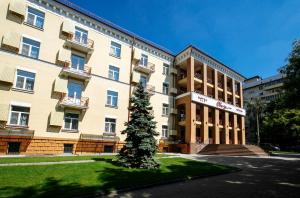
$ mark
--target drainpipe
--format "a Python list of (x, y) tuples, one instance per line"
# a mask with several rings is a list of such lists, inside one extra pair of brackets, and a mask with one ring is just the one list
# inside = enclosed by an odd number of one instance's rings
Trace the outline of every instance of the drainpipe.
[(129, 75), (130, 73), (129, 88), (129, 93), (128, 108), (128, 117), (127, 122), (129, 122), (130, 116), (130, 109), (129, 111), (130, 103), (131, 94), (132, 82), (132, 78), (133, 74), (132, 69), (133, 59), (134, 51), (135, 37), (133, 37), (133, 41), (131, 45), (131, 55), (130, 66), (130, 70)]

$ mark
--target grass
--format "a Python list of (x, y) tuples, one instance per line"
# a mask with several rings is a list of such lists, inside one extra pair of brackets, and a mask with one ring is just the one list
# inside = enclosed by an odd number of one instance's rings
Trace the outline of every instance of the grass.
[[(45, 162), (55, 162), (68, 161), (87, 160), (93, 160), (107, 157), (105, 155), (101, 156), (97, 156), (93, 155), (95, 156), (53, 156), (29, 157), (14, 157), (4, 158), (0, 158), (0, 164), (15, 163), (26, 163)], [(172, 155), (162, 154), (156, 154), (156, 157), (159, 158), (171, 156)]]
[[(98, 194), (105, 193), (118, 189), (123, 189), (153, 184), (180, 179), (187, 179), (196, 176), (206, 176), (210, 174), (219, 174), (229, 172), (235, 169), (231, 167), (196, 161), (180, 158), (160, 158), (161, 167), (155, 170), (135, 169), (128, 169), (116, 165), (112, 156), (90, 157), (96, 160), (96, 162), (80, 164), (64, 164), (54, 165), (32, 166), (24, 166), (0, 167), (0, 197), (32, 197), (36, 198), (43, 197), (77, 197), (87, 195), (94, 196)], [(64, 158), (73, 159), (73, 157), (62, 157)], [(87, 159), (88, 156), (78, 158), (82, 158)], [(53, 158), (58, 160), (58, 157)]]

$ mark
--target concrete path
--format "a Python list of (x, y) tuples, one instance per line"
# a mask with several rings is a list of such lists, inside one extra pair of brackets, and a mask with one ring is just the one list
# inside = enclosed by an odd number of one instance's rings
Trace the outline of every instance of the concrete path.
[(271, 157), (235, 157), (213, 156), (189, 155), (180, 155), (184, 157), (191, 159), (229, 165), (241, 168), (242, 171), (234, 173), (189, 181), (154, 187), (138, 190), (121, 194), (116, 194), (109, 196), (112, 197), (134, 198), (139, 197), (167, 197), (178, 198), (176, 197), (199, 198), (231, 198), (238, 197), (261, 198), (270, 197), (274, 198), (281, 197), (287, 198), (300, 197), (300, 160), (298, 159)]
[(41, 162), (25, 163), (12, 163), (0, 164), (0, 167), (7, 166), (32, 166), (47, 165), (64, 164), (69, 164), (84, 163), (88, 163), (95, 162), (95, 160), (75, 160), (73, 161), (66, 161), (50, 162)]

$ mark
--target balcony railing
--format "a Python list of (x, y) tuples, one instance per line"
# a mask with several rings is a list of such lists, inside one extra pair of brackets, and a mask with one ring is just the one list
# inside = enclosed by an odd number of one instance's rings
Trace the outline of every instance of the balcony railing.
[(229, 127), (232, 127), (233, 126), (233, 122), (231, 121), (229, 121)]
[(68, 96), (63, 96), (59, 102), (59, 104), (63, 107), (68, 107), (76, 109), (87, 109), (89, 105), (89, 98), (87, 97), (76, 98)]
[(219, 118), (219, 124), (222, 125), (224, 124), (223, 118)]
[(94, 48), (94, 41), (90, 39), (86, 38), (79, 37), (75, 37), (74, 34), (69, 34), (71, 35), (67, 36), (66, 42), (65, 44), (69, 47), (76, 49), (80, 51), (87, 52), (85, 53), (91, 54), (93, 52)]
[(196, 121), (200, 122), (201, 120), (201, 116), (197, 114), (196, 117)]
[(194, 72), (194, 77), (200, 80), (202, 80), (202, 74), (198, 72), (196, 72), (195, 74)]
[(213, 123), (213, 118), (211, 117), (209, 117), (208, 120), (209, 123)]
[(183, 94), (187, 92), (187, 90), (183, 89), (179, 89), (178, 91), (178, 95), (179, 95)]
[(218, 101), (219, 100), (224, 102), (224, 98), (220, 97), (218, 97)]
[(155, 64), (151, 63), (152, 62), (147, 62), (146, 66), (145, 64), (141, 64), (141, 62), (138, 62), (134, 68), (136, 71), (139, 71), (143, 73), (150, 74), (154, 72), (155, 72)]
[(203, 91), (201, 90), (194, 90), (194, 92), (199, 94), (203, 94)]
[(223, 89), (224, 85), (223, 83), (219, 82), (218, 83), (218, 87), (222, 89)]
[(86, 65), (81, 69), (72, 67), (71, 65), (65, 65), (62, 70), (62, 74), (66, 76), (68, 76), (81, 79), (87, 80), (91, 78), (91, 67), (90, 67)]
[(232, 92), (232, 87), (227, 85), (227, 91)]
[(213, 84), (213, 79), (211, 78), (207, 78), (207, 83)]

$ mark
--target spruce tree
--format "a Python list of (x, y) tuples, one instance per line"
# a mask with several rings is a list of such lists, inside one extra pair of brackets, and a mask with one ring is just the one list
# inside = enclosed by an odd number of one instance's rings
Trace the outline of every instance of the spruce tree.
[(133, 95), (130, 99), (130, 104), (131, 104), (129, 108), (130, 112), (130, 121), (125, 123), (126, 129), (121, 133), (127, 135), (125, 142), (125, 144), (121, 150), (118, 155), (118, 162), (122, 165), (126, 167), (135, 168), (143, 168), (150, 169), (159, 167), (159, 163), (153, 158), (157, 150), (156, 140), (155, 138), (158, 134), (155, 129), (156, 129), (156, 123), (153, 116), (148, 112), (153, 109), (149, 101), (149, 94), (145, 90), (141, 83), (139, 83), (134, 91)]

